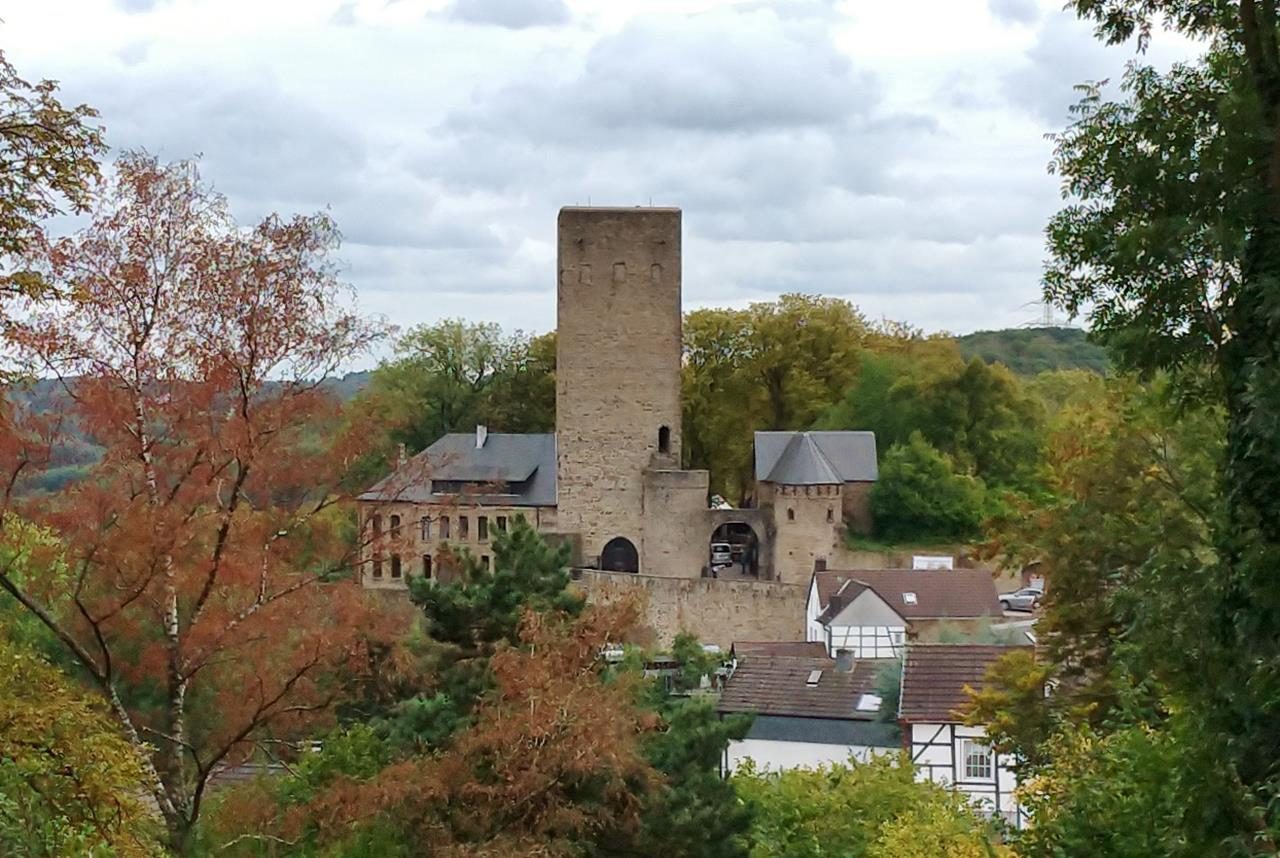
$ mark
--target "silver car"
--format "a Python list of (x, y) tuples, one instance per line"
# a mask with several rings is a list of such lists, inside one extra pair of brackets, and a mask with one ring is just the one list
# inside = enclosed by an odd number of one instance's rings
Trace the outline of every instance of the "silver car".
[(1044, 591), (1038, 587), (1025, 587), (1011, 593), (1001, 594), (998, 598), (1003, 610), (1033, 611), (1039, 608)]

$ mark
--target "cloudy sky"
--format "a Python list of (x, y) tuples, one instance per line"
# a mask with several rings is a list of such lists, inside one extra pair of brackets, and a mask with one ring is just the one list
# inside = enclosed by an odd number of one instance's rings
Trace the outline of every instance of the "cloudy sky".
[(341, 256), (364, 309), (405, 325), (458, 315), (541, 332), (554, 325), (554, 229), (557, 208), (565, 204), (676, 205), (685, 209), (685, 307), (747, 304), (793, 290), (846, 297), (868, 314), (954, 332), (1019, 325), (1035, 317), (1044, 223), (1060, 201), (1044, 134), (1063, 126), (1075, 82), (1116, 76), (1132, 51), (1104, 48), (1054, 0), (920, 0), (911, 4), (866, 0), (585, 0), (26, 0), (3, 4), (0, 42), (25, 76), (59, 78), (68, 98), (99, 107), (113, 146), (147, 148), (173, 160), (202, 153), (203, 171), (245, 222), (264, 213), (331, 209), (345, 236)]

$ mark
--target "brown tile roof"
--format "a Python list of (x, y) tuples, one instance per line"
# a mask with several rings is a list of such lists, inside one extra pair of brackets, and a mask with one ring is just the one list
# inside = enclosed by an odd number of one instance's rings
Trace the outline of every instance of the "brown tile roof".
[[(834, 659), (826, 658), (754, 655), (742, 659), (726, 682), (717, 709), (721, 712), (749, 712), (765, 715), (782, 715), (819, 718), (869, 719), (876, 717), (876, 712), (859, 712), (856, 707), (861, 695), (870, 691), (884, 660), (861, 660), (848, 672), (838, 670)], [(807, 682), (811, 671), (822, 671), (818, 682), (811, 687)]]
[(812, 641), (787, 641), (783, 642), (765, 641), (734, 641), (732, 645), (732, 653), (739, 658), (749, 655), (769, 656), (767, 655), (827, 658), (828, 654), (825, 646), (822, 642)]
[(929, 722), (940, 723), (961, 721), (963, 716), (959, 711), (968, 705), (970, 698), (965, 689), (983, 690), (987, 669), (1002, 655), (1017, 649), (1031, 649), (1028, 647), (968, 644), (908, 644), (903, 671), (898, 720), (906, 722)]
[[(990, 573), (979, 569), (927, 570), (890, 569), (876, 570), (828, 571), (815, 573), (820, 607), (824, 609), (823, 620), (832, 618), (861, 591), (861, 585), (870, 587), (905, 619), (956, 619), (1003, 616), (994, 581)], [(916, 604), (906, 604), (903, 595), (908, 592), (916, 593)]]

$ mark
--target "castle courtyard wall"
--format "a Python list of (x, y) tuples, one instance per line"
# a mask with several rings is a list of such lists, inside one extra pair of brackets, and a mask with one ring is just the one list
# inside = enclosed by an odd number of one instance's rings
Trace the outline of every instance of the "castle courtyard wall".
[(575, 570), (575, 585), (584, 592), (591, 603), (606, 604), (624, 598), (639, 598), (643, 601), (644, 633), (638, 644), (667, 647), (681, 631), (689, 632), (705, 643), (715, 643), (726, 649), (736, 640), (800, 641), (804, 639), (806, 585), (785, 583), (701, 578), (694, 579), (585, 570)]

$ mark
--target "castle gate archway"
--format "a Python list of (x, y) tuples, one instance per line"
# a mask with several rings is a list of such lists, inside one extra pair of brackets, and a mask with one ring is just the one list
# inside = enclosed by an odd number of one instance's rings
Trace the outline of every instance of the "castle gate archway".
[(607, 571), (638, 572), (639, 567), (638, 552), (634, 544), (628, 539), (624, 537), (615, 537), (605, 545), (601, 555), (600, 564), (601, 569)]

